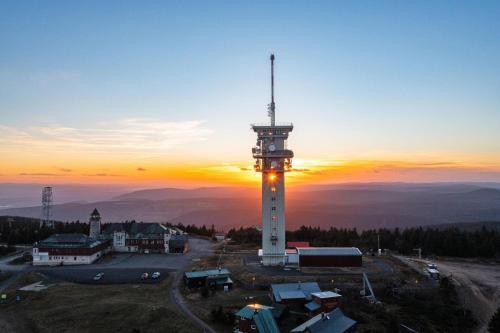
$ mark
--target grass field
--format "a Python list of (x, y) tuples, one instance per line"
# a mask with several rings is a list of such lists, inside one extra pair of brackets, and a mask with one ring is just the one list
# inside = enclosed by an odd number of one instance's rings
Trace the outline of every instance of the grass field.
[[(173, 277), (169, 276), (159, 284), (82, 285), (64, 282), (50, 281), (45, 277), (35, 273), (29, 273), (20, 278), (7, 292), (9, 301), (0, 305), (0, 332), (138, 332), (199, 332), (170, 302), (169, 292)], [(18, 288), (41, 280), (55, 284), (48, 289), (38, 292), (15, 292)], [(19, 303), (15, 301), (15, 294), (21, 295), (22, 299)]]

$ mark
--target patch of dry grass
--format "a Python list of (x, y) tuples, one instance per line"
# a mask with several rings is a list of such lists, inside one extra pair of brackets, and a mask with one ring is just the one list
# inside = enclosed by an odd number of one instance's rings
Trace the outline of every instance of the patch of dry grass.
[(16, 332), (185, 332), (199, 332), (170, 301), (169, 292), (172, 282), (172, 276), (157, 284), (99, 285), (82, 285), (63, 282), (39, 292), (17, 292), (23, 296), (22, 302), (16, 303), (13, 297), (19, 287), (45, 279), (45, 277), (35, 273), (30, 273), (23, 277), (13, 286), (9, 290), (10, 300), (5, 304), (0, 304), (0, 328), (10, 329)]

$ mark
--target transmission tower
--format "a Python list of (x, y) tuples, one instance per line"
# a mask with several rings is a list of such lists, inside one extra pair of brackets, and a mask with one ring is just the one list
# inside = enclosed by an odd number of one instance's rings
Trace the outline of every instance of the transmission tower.
[(52, 228), (53, 226), (53, 222), (51, 219), (51, 211), (53, 200), (52, 187), (44, 187), (42, 191), (42, 213), (41, 226), (45, 225), (47, 227)]

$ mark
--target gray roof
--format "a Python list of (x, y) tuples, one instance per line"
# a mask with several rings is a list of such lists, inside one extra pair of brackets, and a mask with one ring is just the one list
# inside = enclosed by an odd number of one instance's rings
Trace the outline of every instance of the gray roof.
[(279, 294), (280, 298), (283, 299), (304, 299), (307, 297), (303, 290), (293, 290), (291, 291), (280, 291)]
[(320, 298), (334, 298), (341, 297), (341, 295), (337, 293), (330, 291), (324, 291), (320, 292), (313, 293), (310, 295)]
[(37, 247), (56, 248), (72, 248), (89, 247), (93, 247), (102, 243), (84, 234), (76, 233), (72, 234), (54, 234), (44, 240), (37, 243)]
[(321, 306), (317, 303), (314, 301), (312, 301), (306, 304), (305, 305), (305, 306), (309, 311), (313, 311), (319, 309)]
[(304, 294), (303, 298), (307, 299), (311, 299), (310, 294), (314, 292), (320, 292), (321, 290), (316, 282), (302, 282), (300, 283), (291, 283), (275, 284), (271, 284), (271, 290), (273, 294), (274, 298), (276, 302), (281, 302), (282, 298), (287, 299), (290, 295), (290, 299), (297, 298), (296, 296), (300, 293)]
[(230, 271), (225, 268), (221, 268), (223, 269), (214, 269), (210, 270), (198, 271), (185, 272), (185, 277), (189, 279), (190, 278), (208, 277), (211, 276), (225, 276), (230, 275)]
[(344, 315), (340, 308), (338, 308), (327, 314), (323, 319), (322, 314), (319, 314), (290, 331), (290, 333), (298, 333), (303, 332), (307, 330), (312, 333), (343, 333), (357, 324), (357, 322), (350, 318)]
[(316, 256), (361, 256), (362, 254), (358, 248), (354, 247), (310, 247), (306, 248), (302, 246), (301, 248), (297, 248), (299, 255), (304, 256), (309, 256), (307, 255)]
[(134, 235), (137, 235), (137, 238), (149, 238), (148, 234), (149, 235), (154, 235), (163, 234), (168, 232), (168, 228), (164, 226), (159, 223), (144, 223), (127, 222), (123, 223), (108, 223), (102, 225), (102, 234), (111, 235), (115, 232), (126, 232), (130, 237), (128, 238), (134, 238)]

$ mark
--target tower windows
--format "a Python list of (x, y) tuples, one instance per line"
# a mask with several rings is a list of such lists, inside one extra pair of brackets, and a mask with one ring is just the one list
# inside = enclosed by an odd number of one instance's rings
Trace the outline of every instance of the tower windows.
[(272, 206), (274, 207), (271, 207), (272, 212), (273, 211), (276, 211), (276, 207)]
[(272, 202), (276, 201), (276, 197), (272, 196), (274, 197), (271, 197), (271, 201), (274, 201)]
[(276, 187), (274, 186), (271, 187), (271, 192), (276, 192)]

